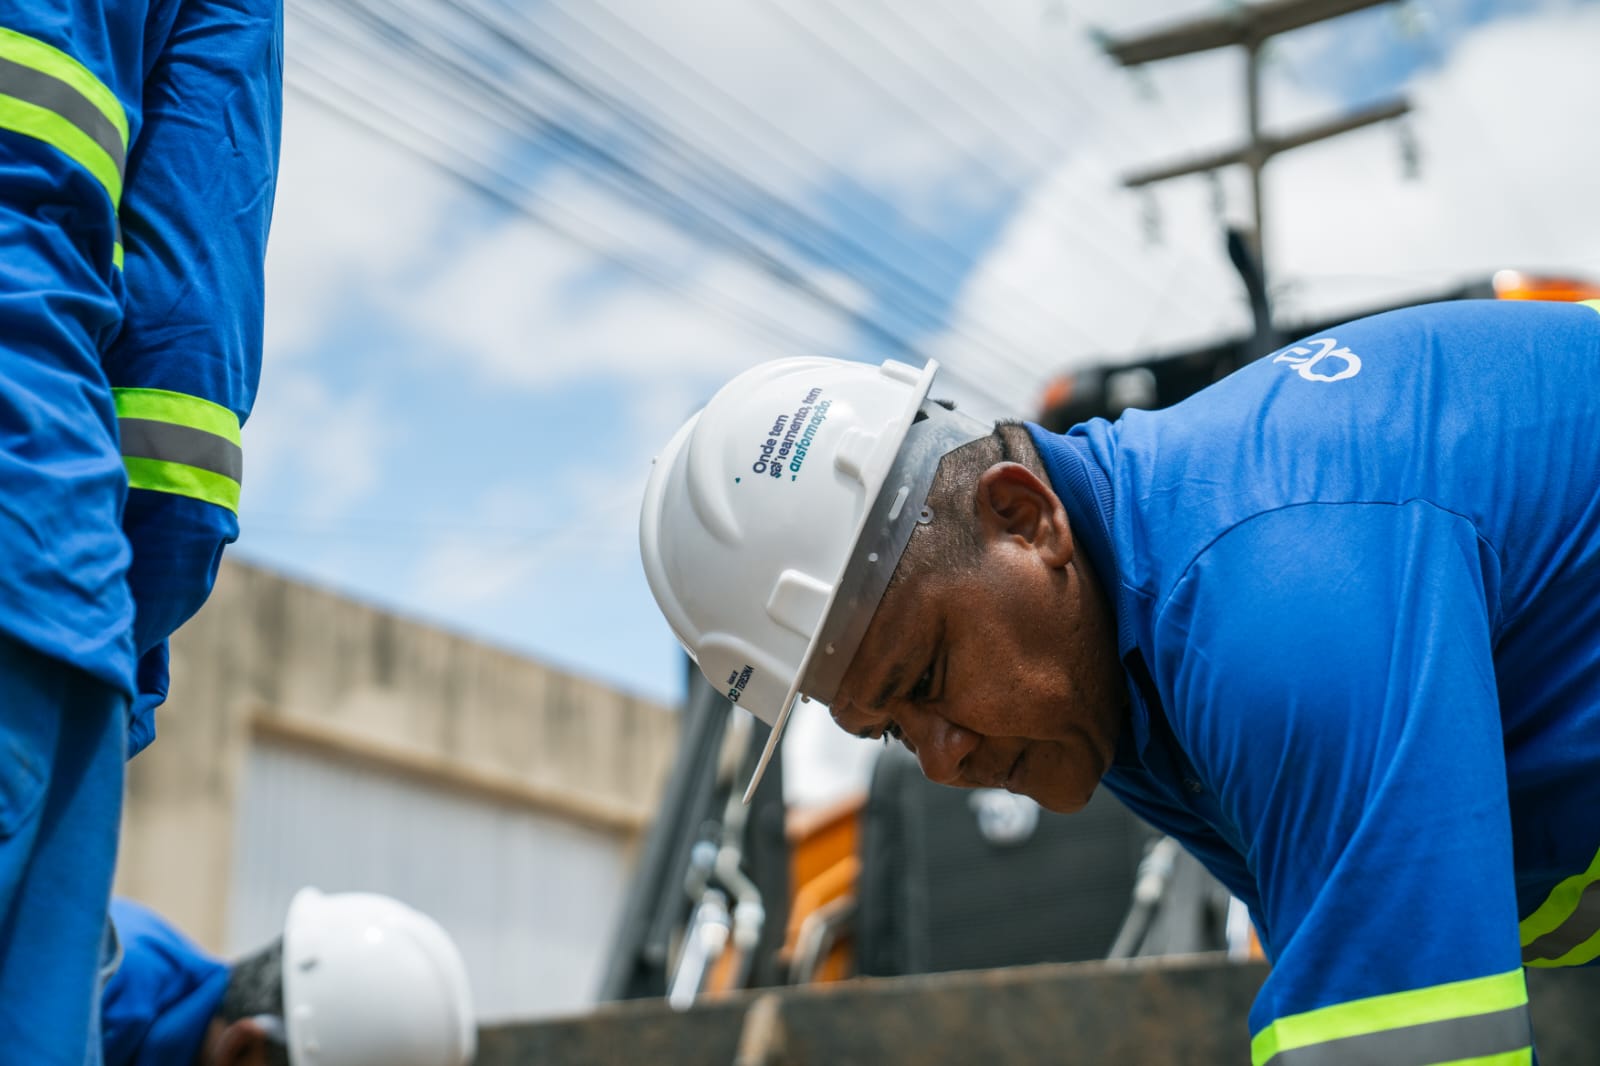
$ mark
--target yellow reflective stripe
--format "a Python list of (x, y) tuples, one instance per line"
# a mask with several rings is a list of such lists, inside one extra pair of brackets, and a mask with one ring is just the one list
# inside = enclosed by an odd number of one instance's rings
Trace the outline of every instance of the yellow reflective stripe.
[(1520, 944), (1524, 947), (1557, 928), (1573, 915), (1587, 886), (1600, 879), (1600, 852), (1597, 853), (1587, 869), (1558, 883), (1549, 896), (1533, 913), (1519, 923)]
[(1532, 1047), (1521, 1050), (1484, 1056), (1453, 1060), (1443, 1063), (1436, 1064), (1436, 1066), (1532, 1066)]
[(239, 420), (229, 408), (198, 397), (166, 390), (138, 388), (112, 389), (118, 418), (138, 418), (185, 426), (220, 436), (237, 446), (241, 441)]
[(1279, 1053), (1341, 1039), (1405, 1027), (1510, 1009), (1527, 1004), (1526, 984), (1521, 968), (1498, 975), (1455, 982), (1345, 1002), (1279, 1019), (1256, 1035), (1251, 1044), (1253, 1066), (1262, 1066)]
[(1552, 968), (1585, 965), (1600, 956), (1600, 930), (1556, 959), (1540, 959), (1526, 960), (1523, 965), (1536, 968)]
[(1580, 301), (1583, 306), (1586, 306), (1600, 312), (1600, 299), (1594, 299), (1590, 300)]
[(114, 244), (113, 253), (113, 265), (120, 270), (124, 268), (124, 246), (120, 240)]
[(44, 42), (0, 26), (0, 56), (50, 75), (68, 84), (99, 110), (118, 131), (125, 149), (128, 143), (129, 129), (123, 106), (114, 93), (76, 59)]
[(240, 489), (239, 483), (225, 476), (180, 463), (130, 456), (124, 456), (124, 462), (128, 475), (130, 488), (150, 490), (186, 496), (221, 506), (237, 514)]
[(91, 138), (70, 122), (53, 112), (23, 100), (0, 94), (0, 127), (18, 132), (50, 144), (87, 169), (105, 188), (115, 209), (120, 202), (122, 181), (114, 160)]
[[(69, 115), (59, 113), (35, 100), (0, 92), (0, 126), (48, 143), (89, 171), (105, 189), (115, 210), (120, 203), (122, 188), (121, 160)], [(83, 65), (65, 53), (37, 39), (0, 27), (0, 59), (51, 78), (70, 88), (111, 125), (120, 141), (121, 155), (125, 157), (128, 144), (128, 127), (124, 109), (113, 93)], [(93, 112), (81, 112), (80, 120), (94, 125)], [(6, 81), (5, 88), (17, 89)]]

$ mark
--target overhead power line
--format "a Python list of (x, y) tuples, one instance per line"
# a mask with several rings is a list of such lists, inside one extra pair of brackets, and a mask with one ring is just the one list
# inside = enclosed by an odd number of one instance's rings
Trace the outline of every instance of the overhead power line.
[[(739, 156), (759, 155), (770, 163), (787, 168), (793, 165), (762, 138), (776, 142), (803, 162), (805, 169), (826, 171), (832, 168), (822, 155), (782, 125), (760, 115), (746, 100), (717, 84), (680, 57), (618, 15), (602, 0), (581, 0), (576, 12), (556, 0), (548, 8), (585, 36), (583, 49), (555, 34), (549, 24), (540, 24), (541, 31), (567, 46), (569, 53), (583, 54), (599, 47), (622, 60), (628, 85), (663, 114), (662, 94), (672, 97), (673, 113), (692, 111), (693, 125), (703, 127), (707, 118), (722, 135), (732, 135)], [(914, 236), (927, 244), (913, 246), (892, 227), (883, 223), (884, 214), (900, 214), (881, 194), (835, 170), (831, 175), (848, 186), (850, 195), (843, 195), (826, 185), (816, 190), (822, 200), (861, 233), (891, 245), (925, 265), (936, 257), (942, 277), (956, 281), (972, 264), (972, 256), (935, 229), (916, 228)], [(694, 86), (714, 98), (718, 105), (739, 117), (739, 122), (697, 98), (685, 86)], [(670, 70), (671, 77), (663, 76), (639, 56), (640, 51)], [(701, 144), (701, 150), (718, 155), (727, 166), (732, 163), (710, 144)], [(624, 76), (612, 73), (613, 84), (622, 84)], [(600, 30), (590, 23), (597, 18), (604, 24)], [(640, 85), (641, 75), (649, 80), (649, 86)], [(591, 70), (600, 67), (590, 56)]]
[[(382, 68), (388, 88), (371, 90), (387, 100), (434, 96), (454, 100), (469, 121), (428, 122), (413, 113), (410, 125), (434, 131), (436, 154), (474, 136), (474, 155), (496, 161), (488, 184), (517, 198), (559, 159), (593, 177), (594, 186), (749, 266), (851, 328), (867, 343), (886, 353), (921, 360), (930, 334), (946, 334), (953, 343), (945, 359), (992, 397), (995, 368), (1035, 377), (1046, 369), (1019, 355), (1014, 329), (994, 330), (980, 315), (957, 314), (950, 282), (932, 282), (926, 254), (915, 254), (916, 268), (902, 265), (906, 245), (887, 226), (841, 224), (808, 205), (776, 192), (747, 169), (721, 159), (552, 46), (549, 34), (536, 34), (528, 18), (477, 0), (333, 0), (316, 6), (292, 0), (298, 18), (323, 19), (336, 12), (342, 29), (326, 36), (330, 43)], [(1083, 331), (1033, 293), (1023, 290), (1022, 312), (1035, 312), (1062, 343), (1094, 343)], [(1144, 276), (1151, 267), (1130, 261), (1126, 248), (1081, 239), (1081, 232), (1064, 235), (1109, 269)], [(1027, 193), (980, 155), (974, 159), (1018, 199)], [(836, 277), (871, 295), (865, 306), (839, 290)], [(583, 9), (587, 17), (614, 18), (601, 1)], [(1060, 203), (1044, 205), (1071, 228)], [(973, 146), (956, 139), (954, 146), (969, 158)], [(773, 157), (762, 140), (752, 139), (766, 159)], [(1042, 138), (1029, 142), (1035, 156), (1044, 148)], [(938, 132), (943, 125), (931, 118), (920, 121)], [(506, 173), (527, 164), (532, 175)], [(1104, 210), (1084, 200), (1086, 211)]]
[[(444, 139), (398, 108), (386, 94), (372, 90), (362, 91), (292, 58), (288, 86), (312, 103), (379, 136), (499, 206), (529, 218), (559, 236), (582, 247), (606, 261), (762, 335), (785, 351), (808, 353), (833, 349), (833, 344), (803, 334), (740, 301), (683, 284), (669, 270), (640, 257), (618, 251), (624, 240), (612, 232), (602, 242), (589, 235), (568, 211), (508, 175), (502, 164), (486, 160), (458, 142)], [(1006, 408), (1012, 406), (980, 378), (958, 366), (949, 366), (947, 371), (990, 401)], [(881, 340), (893, 353), (921, 360), (926, 357), (907, 339), (885, 331)], [(293, 0), (290, 5), (295, 14), (315, 20), (319, 15)], [(838, 313), (838, 302), (830, 298), (827, 309)]]
[[(550, 135), (581, 164), (598, 167), (598, 173), (613, 181), (619, 194), (646, 198), (651, 208), (685, 225), (702, 239), (731, 249), (782, 283), (803, 293), (815, 302), (848, 321), (889, 353), (925, 359), (912, 338), (884, 324), (878, 317), (850, 305), (776, 256), (771, 246), (756, 245), (721, 218), (706, 213), (704, 203), (687, 199), (592, 137), (584, 135), (497, 91), (493, 80), (452, 55), (427, 47), (416, 32), (391, 20), (358, 0), (340, 0), (339, 5), (368, 35), (382, 36), (391, 55), (377, 56), (369, 45), (346, 34), (343, 45), (393, 66), (395, 57), (418, 62), (478, 102), (480, 112), (494, 112), (518, 125), (521, 137)], [(327, 17), (305, 5), (293, 5), (298, 16), (315, 20), (323, 34), (336, 37)], [(977, 373), (965, 374), (986, 396), (995, 396)], [(991, 360), (1008, 358), (1004, 349), (993, 347), (985, 355)]]
[[(1002, 172), (988, 156), (971, 152), (971, 146), (932, 117), (928, 112), (895, 90), (868, 66), (838, 47), (823, 34), (791, 11), (782, 0), (767, 0), (766, 9), (774, 12), (788, 25), (795, 29), (819, 51), (870, 88), (898, 112), (932, 132), (999, 185), (1021, 198), (1026, 191), (1014, 176)], [(1143, 265), (1131, 261), (1126, 251), (1118, 246), (1082, 239), (1082, 244), (1093, 251), (1096, 261), (1134, 277), (1144, 277)], [(952, 110), (970, 113), (970, 109), (936, 82), (932, 82), (912, 64), (916, 77), (934, 94), (949, 104)], [(1073, 221), (1061, 204), (1047, 198), (1041, 201), (1042, 207), (1065, 229), (1070, 229)], [(1106, 207), (1072, 188), (1073, 198), (1084, 211), (1101, 214)], [(897, 50), (883, 45), (883, 50), (903, 65), (904, 61)], [(1197, 294), (1189, 294), (1191, 301), (1201, 301)], [(1209, 306), (1201, 308), (1197, 302), (1196, 309), (1209, 313)], [(871, 43), (874, 38), (868, 33), (864, 39)], [(1188, 252), (1180, 250), (1176, 254), (1188, 256)]]
[(690, 200), (595, 138), (538, 112), (510, 97), (498, 95), (494, 82), (470, 66), (434, 48), (400, 23), (385, 18), (359, 0), (335, 0), (336, 4), (354, 14), (371, 29), (387, 37), (411, 57), (436, 66), (476, 88), (504, 108), (514, 111), (535, 136), (547, 138), (626, 194), (643, 196), (646, 202), (669, 206), (672, 219), (706, 242), (726, 248), (781, 283), (800, 292), (849, 321), (891, 352), (922, 357), (912, 341), (868, 314), (848, 304), (800, 270), (720, 217), (704, 200)]
[[(821, 155), (783, 125), (758, 115), (747, 100), (717, 85), (634, 24), (618, 17), (603, 0), (583, 0), (570, 12), (559, 1), (541, 10), (544, 17), (555, 13), (582, 35), (576, 43), (559, 31), (552, 18), (541, 17), (540, 37), (563, 46), (599, 68), (602, 58), (620, 54), (628, 90), (674, 118), (686, 117), (697, 132), (709, 128), (736, 134), (739, 157), (776, 158), (762, 141), (770, 140), (801, 156), (800, 170), (815, 170)], [(1100, 341), (1087, 335), (1081, 324), (1070, 319), (1071, 296), (1046, 300), (1038, 287), (1023, 287), (1008, 277), (992, 276), (985, 283), (1003, 299), (1010, 321), (1024, 320), (1027, 331), (1052, 332), (1061, 348), (1098, 349)], [(895, 210), (874, 193), (836, 169), (833, 182), (820, 191), (830, 205), (851, 217), (840, 221), (853, 232), (867, 234), (875, 245), (886, 235), (895, 246), (905, 248), (905, 240), (878, 222), (884, 212)], [(1152, 324), (1179, 290), (1178, 279), (1192, 277), (1196, 269), (1175, 262), (1156, 271), (1166, 282), (1155, 285), (1144, 317)], [(915, 239), (935, 242), (946, 263), (954, 259), (959, 270), (974, 266), (974, 255), (956, 248), (935, 228), (913, 233)], [(1012, 360), (1030, 385), (1042, 369), (1035, 361)], [(685, 85), (706, 89), (723, 108), (710, 107), (685, 91)], [(726, 110), (760, 128), (761, 138), (747, 136), (749, 131), (723, 116)], [(930, 256), (920, 245), (912, 250), (919, 268), (926, 271)], [(1072, 238), (1073, 247), (1093, 247), (1093, 243)], [(840, 185), (851, 190), (851, 196), (837, 195)], [(608, 74), (616, 62), (604, 65)], [(1025, 335), (1013, 327), (1013, 335)]]
[[(947, 299), (846, 231), (837, 229), (798, 203), (790, 202), (737, 170), (720, 166), (625, 100), (588, 81), (512, 27), (484, 12), (479, 5), (456, 0), (454, 8), (517, 55), (624, 123), (662, 153), (672, 172), (689, 180), (702, 196), (725, 198), (748, 224), (771, 231), (820, 263), (842, 263), (858, 270), (863, 268), (882, 284), (874, 287), (882, 295), (892, 294), (890, 306), (927, 326), (948, 326)], [(954, 333), (996, 359), (1014, 359), (1006, 349), (1006, 342), (980, 324), (953, 326)]]
[[(597, 46), (622, 59), (633, 91), (658, 105), (663, 94), (671, 98), (676, 113), (691, 112), (698, 127), (704, 127), (706, 118), (722, 135), (732, 134), (743, 162), (753, 155), (782, 166), (787, 165), (772, 148), (684, 90), (684, 84), (696, 85), (713, 94), (722, 105), (760, 128), (763, 137), (781, 143), (815, 169), (826, 165), (818, 153), (780, 125), (760, 118), (745, 101), (710, 82), (705, 76), (615, 13), (601, 0), (587, 0), (578, 14), (555, 3), (544, 11), (557, 14), (583, 34), (587, 51), (592, 52)], [(944, 279), (955, 281), (974, 265), (973, 255), (959, 249), (937, 230), (917, 228), (912, 234), (917, 244), (883, 222), (882, 215), (893, 210), (879, 195), (852, 181), (849, 196), (825, 188), (820, 192), (830, 209), (845, 217), (833, 229), (846, 234), (859, 234), (874, 256), (890, 263), (908, 259), (917, 263), (919, 272), (925, 276), (932, 261)], [(1078, 326), (1031, 291), (1008, 285), (1009, 292), (1027, 304), (1029, 309), (1079, 341), (1090, 341)], [(637, 57), (640, 50), (669, 67), (673, 78), (662, 77)], [(546, 21), (539, 28), (541, 38), (565, 42)], [(719, 154), (703, 143), (695, 148), (709, 158)], [(602, 32), (590, 24), (597, 17), (605, 24)], [(631, 44), (632, 52), (617, 43), (619, 38)], [(592, 78), (597, 65), (588, 56)], [(650, 82), (644, 91), (638, 85), (643, 78)], [(887, 249), (897, 254), (892, 258), (883, 254)]]
[(363, 95), (291, 56), (286, 87), (317, 107), (373, 134), (496, 205), (531, 220), (561, 238), (579, 246), (603, 260), (704, 307), (716, 315), (755, 331), (785, 350), (803, 352), (829, 346), (739, 302), (684, 285), (674, 275), (644, 259), (617, 251), (615, 234), (612, 244), (594, 239), (569, 218), (563, 219), (560, 207), (530, 189), (516, 187), (496, 165), (464, 152), (460, 144), (447, 142), (371, 95)]

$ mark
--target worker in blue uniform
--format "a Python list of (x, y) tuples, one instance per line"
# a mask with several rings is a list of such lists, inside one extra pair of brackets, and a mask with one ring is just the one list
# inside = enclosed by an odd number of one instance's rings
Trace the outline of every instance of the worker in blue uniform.
[(391, 898), (369, 893), (325, 894), (308, 887), (297, 892), (289, 907), (281, 936), (230, 964), (206, 953), (156, 913), (131, 899), (113, 899), (110, 914), (121, 954), (104, 988), (100, 1010), (105, 1066), (466, 1066), (476, 1051), (476, 1024), (463, 961), (452, 939), (433, 919)]
[[(826, 704), (839, 726), (862, 737), (901, 737), (934, 781), (1023, 792), (1053, 810), (1078, 810), (1101, 781), (1146, 820), (1179, 840), (1249, 907), (1273, 967), (1249, 1018), (1255, 1066), (1337, 1063), (1528, 1063), (1533, 1055), (1523, 968), (1591, 965), (1600, 955), (1600, 327), (1600, 305), (1477, 301), (1421, 306), (1349, 323), (1274, 352), (1173, 408), (1084, 423), (1062, 436), (1021, 422), (985, 427), (936, 408), (916, 373), (761, 367), (726, 387), (656, 461), (641, 527), (647, 575), (673, 626), (720, 688), (781, 726), (798, 694)], [(830, 478), (750, 478), (750, 460), (795, 392), (833, 407), (806, 460)], [(906, 383), (906, 395), (881, 398), (876, 375)]]
[(207, 598), (223, 545), (236, 538), (241, 461), (239, 428), (255, 400), (262, 337), (264, 251), (276, 179), (281, 109), (281, 0), (0, 0), (0, 560), (0, 922), (0, 1044), (9, 1060), (45, 1064), (96, 1061), (98, 1042), (91, 1036), (126, 758), (150, 741), (167, 682), (165, 639)]
[[(153, 911), (133, 901), (119, 898), (112, 900), (110, 915), (120, 953), (102, 993), (101, 1026), (105, 1066), (188, 1066), (202, 1061), (202, 1050), (224, 1053), (207, 1058), (232, 1063), (249, 1044), (263, 1042), (267, 1033), (252, 1020), (254, 1009), (240, 1017), (223, 1018), (220, 1011), (233, 972), (228, 964), (202, 950)], [(255, 985), (252, 974), (262, 964), (253, 959), (246, 963), (242, 985)]]

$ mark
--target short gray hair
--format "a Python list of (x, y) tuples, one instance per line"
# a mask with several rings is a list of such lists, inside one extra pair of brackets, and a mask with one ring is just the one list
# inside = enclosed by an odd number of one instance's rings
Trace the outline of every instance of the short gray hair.
[(975, 485), (984, 472), (999, 462), (1018, 462), (1048, 484), (1048, 475), (1024, 424), (1012, 419), (997, 423), (992, 433), (951, 451), (941, 459), (925, 505), (934, 514), (932, 522), (915, 529), (891, 579), (889, 589), (931, 573), (960, 573), (976, 565), (981, 545)]
[[(283, 942), (280, 936), (258, 951), (233, 963), (218, 1013), (225, 1024), (262, 1015), (284, 1018), (283, 971)], [(287, 1048), (269, 1040), (266, 1057), (271, 1066), (290, 1066)]]

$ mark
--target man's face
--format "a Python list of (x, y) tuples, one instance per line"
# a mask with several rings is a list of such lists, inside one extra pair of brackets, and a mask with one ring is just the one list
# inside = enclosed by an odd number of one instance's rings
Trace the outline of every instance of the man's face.
[[(960, 787), (995, 787), (1030, 796), (1047, 809), (1066, 813), (1083, 808), (1110, 763), (1126, 716), (1126, 695), (1110, 612), (1085, 556), (1075, 551), (1064, 510), (1050, 489), (1017, 464), (1001, 464), (987, 472), (978, 489), (982, 550), (972, 567), (900, 581), (884, 597), (830, 708), (839, 727), (865, 739), (898, 734), (930, 780)], [(997, 470), (1004, 471), (997, 483), (985, 484)]]

